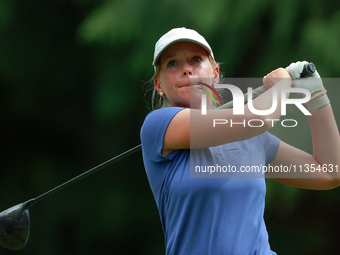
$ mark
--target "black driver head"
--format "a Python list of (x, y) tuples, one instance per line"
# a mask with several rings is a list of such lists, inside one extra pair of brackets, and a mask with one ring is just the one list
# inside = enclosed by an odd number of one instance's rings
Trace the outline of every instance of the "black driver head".
[(6, 248), (12, 250), (19, 250), (23, 248), (26, 244), (28, 239), (30, 229), (30, 225), (29, 212), (27, 207), (25, 203), (21, 203), (6, 210), (0, 213), (0, 244)]

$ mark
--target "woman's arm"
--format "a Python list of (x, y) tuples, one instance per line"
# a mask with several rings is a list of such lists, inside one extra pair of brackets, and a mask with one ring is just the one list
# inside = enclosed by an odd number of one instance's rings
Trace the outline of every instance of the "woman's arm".
[(313, 143), (313, 156), (307, 153), (285, 143), (281, 142), (276, 156), (270, 165), (275, 166), (283, 165), (291, 169), (296, 169), (296, 172), (284, 173), (280, 172), (274, 173), (267, 173), (268, 176), (282, 183), (292, 186), (301, 188), (322, 190), (334, 188), (340, 186), (340, 140), (338, 128), (334, 117), (331, 105), (329, 104), (319, 109), (311, 112), (312, 114), (309, 119)]
[[(247, 104), (244, 109), (244, 115), (233, 115), (233, 109), (228, 109), (208, 110), (206, 115), (201, 115), (201, 110), (193, 109), (184, 109), (174, 116), (167, 129), (165, 134), (162, 154), (167, 155), (173, 150), (179, 149), (202, 148), (243, 140), (259, 135), (270, 129), (273, 123), (267, 119), (279, 119), (281, 115), (281, 99), (280, 89), (284, 88), (288, 88), (292, 86), (292, 81), (290, 76), (284, 68), (280, 68), (275, 70), (266, 76), (266, 84), (275, 80), (275, 88), (277, 88), (278, 107), (273, 113), (265, 116), (256, 115), (249, 111)], [(260, 110), (266, 110), (272, 107), (272, 90), (269, 90), (253, 100), (254, 108)], [(260, 127), (251, 127), (240, 123), (247, 123), (252, 119), (262, 120), (264, 125)], [(230, 121), (232, 119), (233, 123), (239, 123), (231, 126), (229, 122), (227, 125), (213, 125), (215, 119), (225, 119)]]

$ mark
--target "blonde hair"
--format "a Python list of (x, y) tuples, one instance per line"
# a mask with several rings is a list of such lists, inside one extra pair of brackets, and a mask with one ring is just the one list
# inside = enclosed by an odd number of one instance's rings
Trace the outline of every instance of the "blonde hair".
[[(150, 88), (150, 89), (146, 92), (151, 91), (151, 110), (154, 110), (167, 107), (170, 107), (170, 103), (166, 96), (165, 97), (161, 97), (157, 91), (157, 90), (154, 83), (154, 79), (157, 77), (159, 77), (160, 71), (160, 64), (158, 63), (155, 69), (155, 72), (152, 78), (148, 81)], [(209, 56), (209, 60), (212, 68), (214, 71), (215, 72), (216, 67), (220, 67), (220, 64), (215, 61), (211, 56)]]

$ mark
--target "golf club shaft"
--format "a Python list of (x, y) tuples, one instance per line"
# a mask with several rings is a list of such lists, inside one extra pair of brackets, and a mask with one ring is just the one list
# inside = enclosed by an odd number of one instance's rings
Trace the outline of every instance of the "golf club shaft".
[(27, 208), (28, 208), (44, 198), (53, 194), (57, 192), (86, 177), (93, 174), (106, 167), (126, 157), (135, 153), (136, 152), (141, 150), (141, 144), (137, 146), (128, 150), (109, 160), (85, 172), (62, 184), (50, 190), (35, 198), (29, 200), (24, 203), (26, 207)]

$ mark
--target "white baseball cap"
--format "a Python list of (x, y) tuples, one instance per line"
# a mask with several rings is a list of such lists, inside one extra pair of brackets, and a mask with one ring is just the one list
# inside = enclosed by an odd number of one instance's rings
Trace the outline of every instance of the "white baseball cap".
[(194, 30), (183, 27), (181, 28), (175, 28), (171, 30), (162, 36), (157, 42), (155, 46), (154, 57), (152, 64), (152, 65), (156, 66), (159, 60), (162, 53), (171, 45), (178, 42), (191, 42), (197, 44), (205, 49), (209, 55), (211, 55), (214, 60), (214, 56), (212, 50), (210, 46), (203, 36), (202, 36), (197, 32)]

